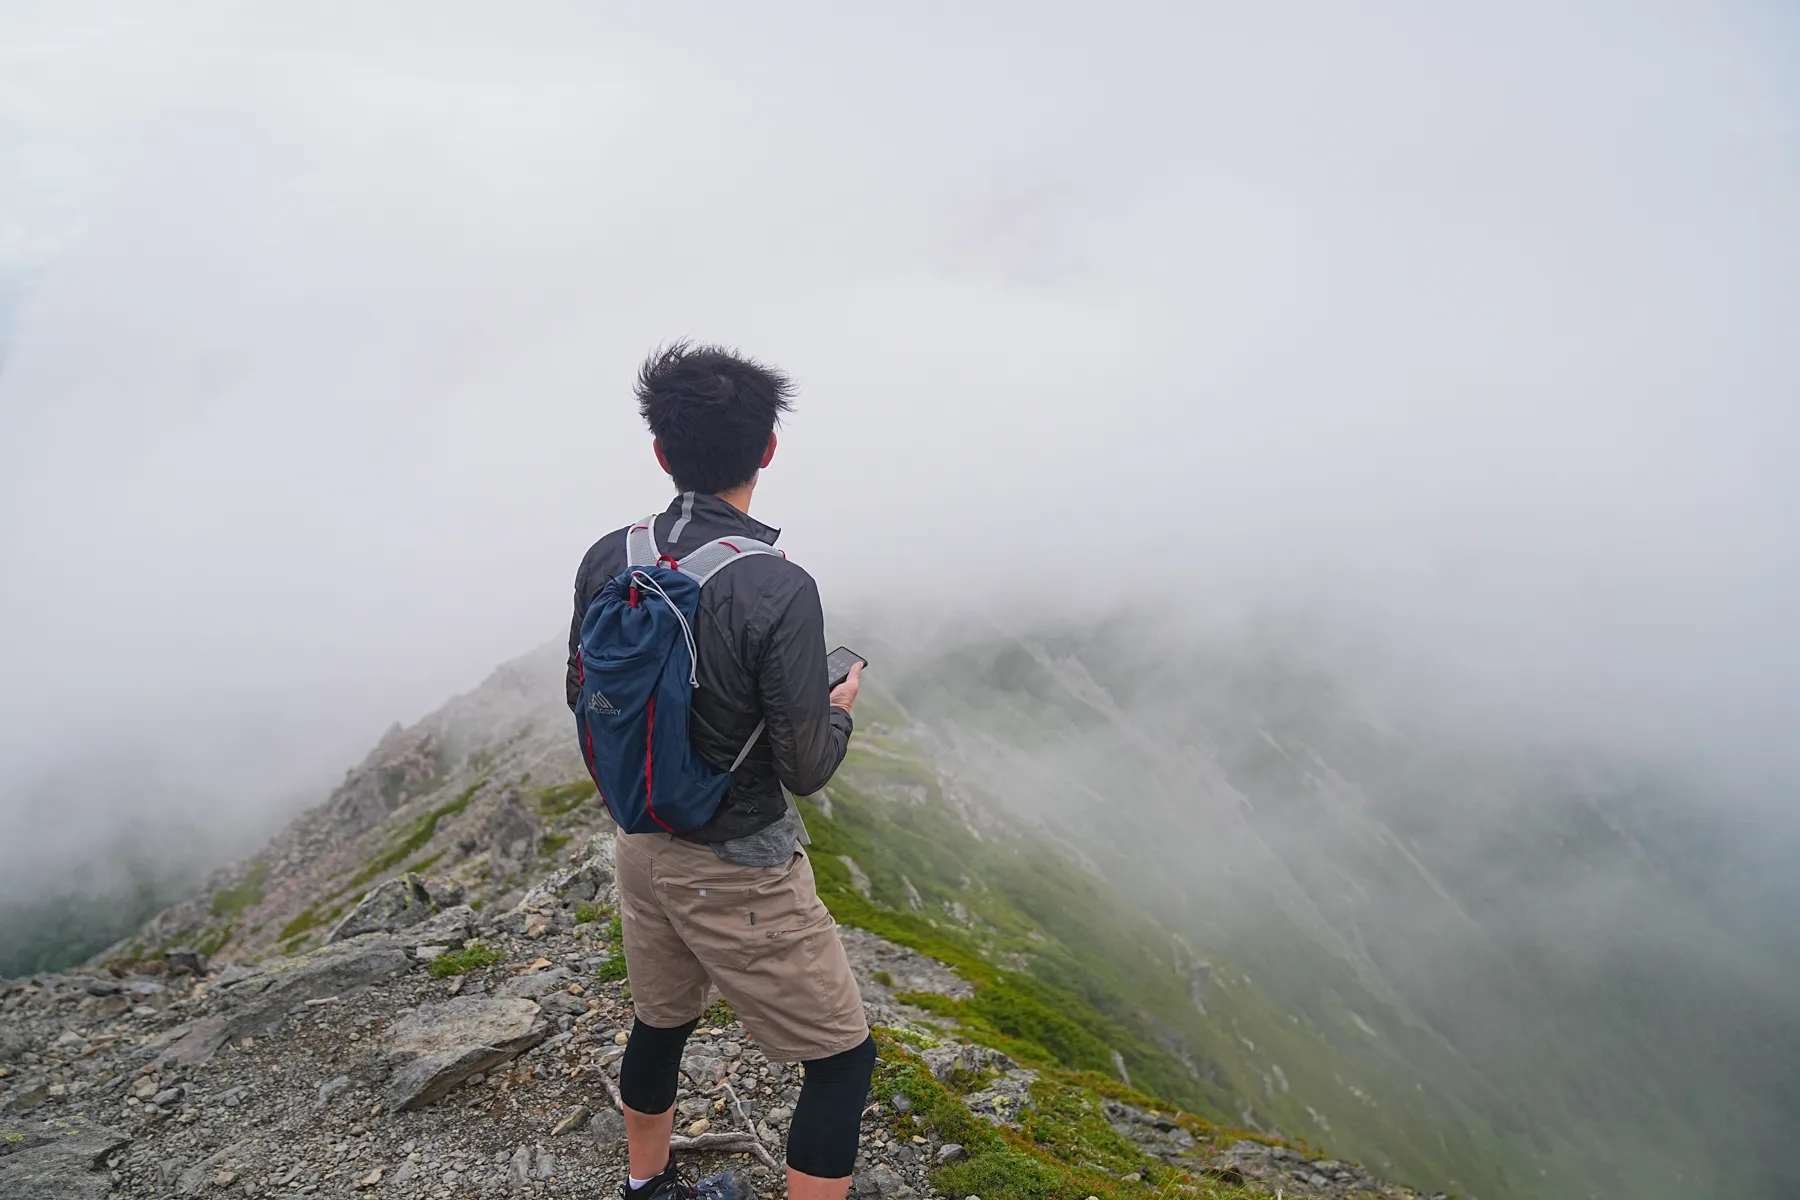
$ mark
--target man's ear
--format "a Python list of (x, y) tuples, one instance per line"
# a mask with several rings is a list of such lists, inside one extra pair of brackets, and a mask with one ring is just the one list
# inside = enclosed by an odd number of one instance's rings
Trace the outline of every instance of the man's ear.
[[(759, 469), (768, 467), (776, 453), (778, 439), (776, 434), (772, 430), (762, 458)], [(660, 457), (660, 446), (659, 448), (659, 459)]]
[[(664, 471), (672, 476), (672, 472), (659, 438), (653, 440), (653, 448), (658, 464)], [(769, 452), (772, 454), (772, 444)]]

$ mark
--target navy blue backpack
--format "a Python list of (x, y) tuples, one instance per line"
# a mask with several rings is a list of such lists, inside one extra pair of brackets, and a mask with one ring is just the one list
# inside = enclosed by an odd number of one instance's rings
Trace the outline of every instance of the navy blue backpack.
[(707, 543), (678, 561), (658, 550), (651, 516), (627, 531), (627, 569), (612, 579), (592, 601), (583, 618), (578, 642), (580, 691), (575, 715), (582, 753), (595, 784), (618, 825), (627, 833), (686, 833), (705, 825), (723, 801), (731, 777), (765, 727), (760, 720), (727, 772), (718, 771), (694, 753), (688, 737), (690, 702), (696, 684), (694, 626), (701, 587), (722, 568), (751, 555), (783, 553), (757, 540), (736, 536)]

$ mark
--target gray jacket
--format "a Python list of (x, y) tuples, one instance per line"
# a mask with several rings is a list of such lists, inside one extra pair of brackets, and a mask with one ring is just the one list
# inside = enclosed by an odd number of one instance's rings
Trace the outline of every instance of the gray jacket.
[[(781, 787), (803, 796), (823, 788), (843, 759), (853, 727), (850, 712), (830, 706), (822, 607), (816, 583), (802, 567), (774, 555), (755, 555), (733, 564), (703, 587), (695, 626), (697, 687), (691, 705), (690, 738), (695, 751), (718, 770), (728, 770), (760, 720), (766, 728), (735, 773), (719, 813), (685, 839), (712, 845), (760, 833), (783, 819), (788, 806)], [(751, 518), (714, 495), (681, 493), (655, 521), (656, 543), (665, 552), (678, 558), (717, 538), (738, 535), (773, 544), (780, 532)], [(627, 565), (624, 527), (600, 539), (586, 552), (576, 576), (566, 686), (571, 711), (579, 694), (577, 665), (579, 628), (589, 605), (605, 585)]]

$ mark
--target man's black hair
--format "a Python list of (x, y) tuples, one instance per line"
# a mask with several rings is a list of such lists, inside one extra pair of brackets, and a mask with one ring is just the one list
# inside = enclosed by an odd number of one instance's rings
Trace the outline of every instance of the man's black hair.
[(681, 341), (651, 352), (639, 370), (635, 391), (641, 414), (661, 446), (678, 490), (717, 494), (747, 484), (759, 469), (768, 440), (783, 412), (789, 411), (793, 385), (784, 374), (723, 347)]

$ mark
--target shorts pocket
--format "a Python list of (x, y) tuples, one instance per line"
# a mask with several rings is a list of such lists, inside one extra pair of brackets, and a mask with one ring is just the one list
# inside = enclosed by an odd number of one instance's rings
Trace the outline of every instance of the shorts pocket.
[(816, 969), (821, 953), (822, 937), (833, 936), (835, 922), (817, 894), (810, 863), (798, 854), (786, 876), (778, 885), (763, 889), (756, 899), (761, 908), (756, 925), (759, 937), (752, 954), (781, 956), (790, 954), (810, 971)]
[(795, 931), (802, 916), (793, 881), (794, 863), (783, 867), (736, 867), (695, 877), (662, 880), (660, 888), (665, 909), (684, 940), (705, 965), (731, 971), (742, 971), (764, 952), (773, 934)]

